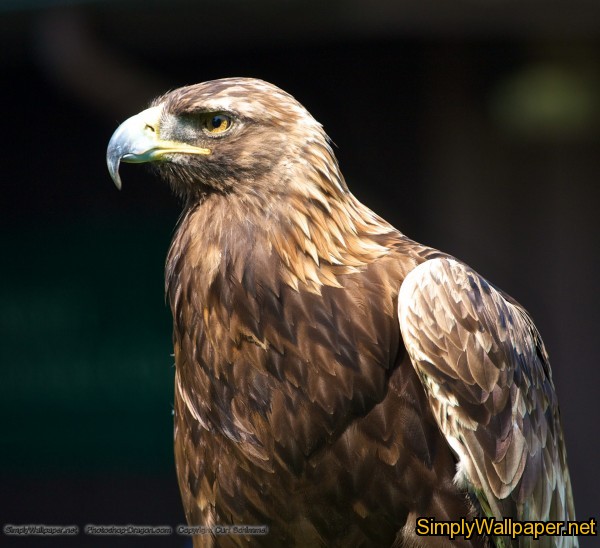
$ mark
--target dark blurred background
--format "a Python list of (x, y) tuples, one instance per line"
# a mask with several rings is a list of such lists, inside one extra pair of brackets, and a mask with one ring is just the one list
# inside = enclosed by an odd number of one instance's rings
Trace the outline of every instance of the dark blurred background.
[[(63, 1), (7, 0), (0, 3), (1, 130), (0, 405), (0, 523), (176, 525), (183, 522), (172, 458), (173, 369), (170, 314), (163, 299), (163, 262), (180, 208), (168, 189), (139, 166), (123, 165), (124, 190), (117, 192), (107, 173), (104, 157), (110, 135), (121, 121), (144, 108), (155, 95), (177, 86), (225, 76), (252, 76), (269, 80), (293, 94), (321, 121), (336, 144), (338, 156), (351, 189), (363, 201), (411, 237), (458, 256), (524, 304), (534, 317), (550, 352), (564, 422), (578, 518), (599, 517), (600, 364), (598, 359), (600, 146), (600, 5), (597, 1), (341, 0), (330, 1), (262, 0)], [(185, 537), (37, 539), (0, 536), (0, 546), (186, 546)]]

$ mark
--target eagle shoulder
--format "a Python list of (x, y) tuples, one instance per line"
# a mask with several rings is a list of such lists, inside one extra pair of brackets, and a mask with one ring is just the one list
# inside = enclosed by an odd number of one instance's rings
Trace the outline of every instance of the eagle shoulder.
[(399, 291), (398, 312), (401, 334), (413, 365), (424, 387), (439, 427), (459, 460), (455, 481), (466, 485), (475, 492), (484, 511), (500, 520), (509, 516), (517, 519), (562, 521), (575, 518), (558, 405), (547, 354), (535, 325), (525, 310), (490, 284), (469, 267), (451, 258), (434, 258), (419, 265), (406, 277)]

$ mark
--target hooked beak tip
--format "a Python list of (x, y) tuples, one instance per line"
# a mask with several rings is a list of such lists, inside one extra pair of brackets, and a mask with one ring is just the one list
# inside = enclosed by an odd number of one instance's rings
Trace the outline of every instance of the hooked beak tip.
[(111, 147), (109, 146), (106, 159), (109, 173), (114, 183), (118, 190), (121, 190), (122, 186), (122, 182), (120, 177), (119, 170), (121, 159), (121, 155), (113, 150), (111, 152)]
[(148, 128), (157, 127), (163, 107), (157, 106), (147, 109), (131, 117), (122, 123), (114, 132), (109, 142), (106, 155), (106, 160), (109, 173), (117, 189), (122, 189), (122, 183), (119, 173), (119, 168), (122, 161), (131, 162), (144, 162), (152, 160), (148, 154), (156, 145), (156, 131), (149, 132)]

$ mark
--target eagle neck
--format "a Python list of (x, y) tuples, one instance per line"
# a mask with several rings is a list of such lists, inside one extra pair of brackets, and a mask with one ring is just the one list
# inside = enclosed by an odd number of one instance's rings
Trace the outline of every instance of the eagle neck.
[(166, 288), (172, 307), (182, 291), (195, 292), (206, 303), (206, 293), (217, 275), (235, 281), (251, 276), (257, 283), (267, 283), (260, 277), (267, 277), (269, 283), (283, 283), (297, 290), (303, 288), (319, 294), (323, 285), (339, 287), (339, 276), (359, 271), (367, 265), (390, 252), (399, 235), (398, 231), (359, 202), (346, 188), (343, 182), (331, 192), (332, 185), (317, 185), (310, 181), (300, 190), (292, 188), (286, 196), (272, 195), (266, 202), (262, 196), (213, 193), (184, 211), (169, 252), (166, 267)]

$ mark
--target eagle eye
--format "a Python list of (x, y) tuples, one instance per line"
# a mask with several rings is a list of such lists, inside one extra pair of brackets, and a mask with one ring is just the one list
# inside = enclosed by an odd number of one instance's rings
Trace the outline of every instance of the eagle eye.
[(231, 117), (225, 114), (209, 114), (206, 118), (204, 124), (205, 130), (210, 134), (220, 134), (225, 132), (230, 129), (232, 125), (232, 121)]

